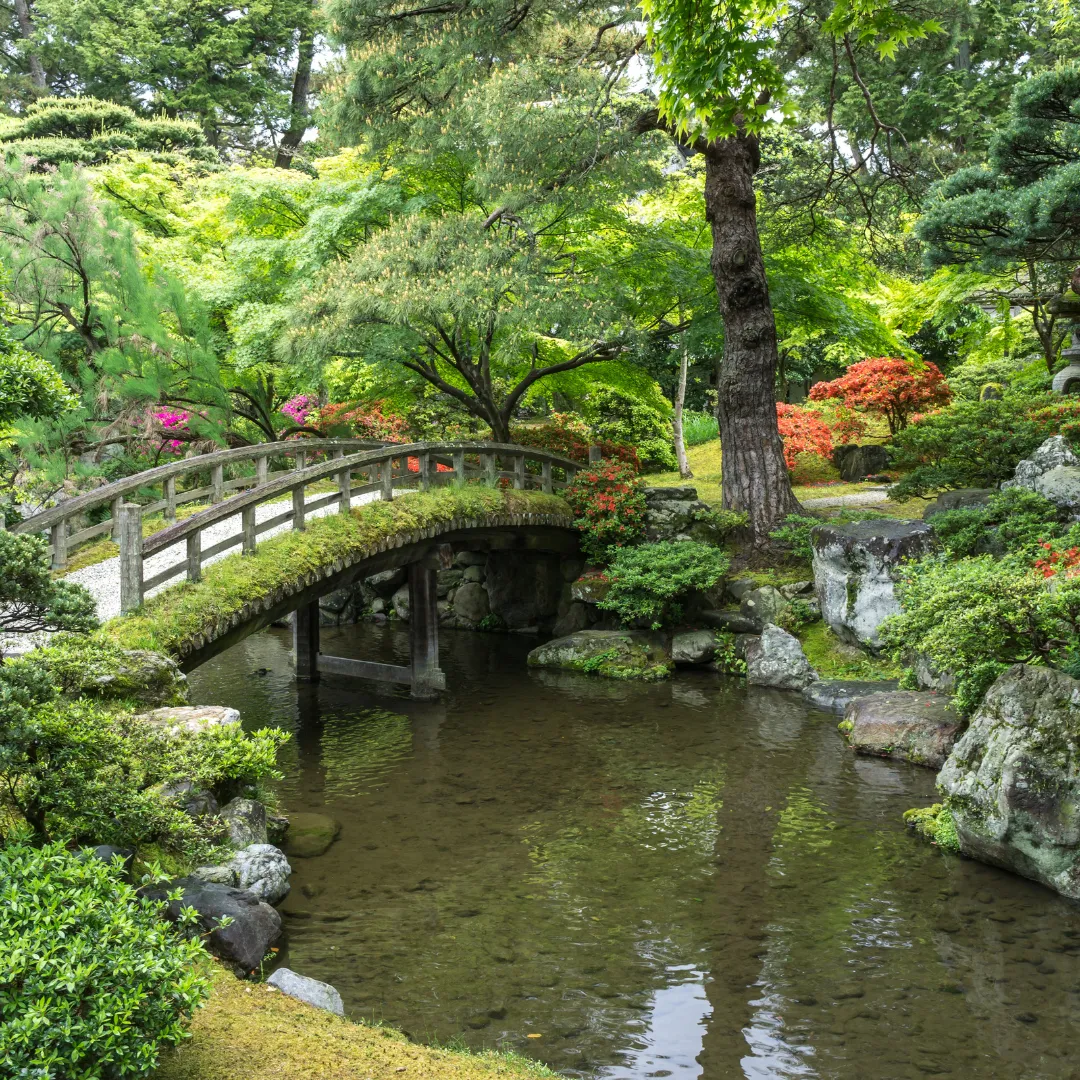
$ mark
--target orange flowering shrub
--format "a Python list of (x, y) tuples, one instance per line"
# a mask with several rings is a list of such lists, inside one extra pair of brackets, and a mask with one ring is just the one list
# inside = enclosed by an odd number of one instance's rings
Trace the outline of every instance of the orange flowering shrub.
[(796, 467), (798, 454), (811, 453), (829, 459), (833, 446), (832, 431), (820, 413), (810, 409), (784, 403), (776, 403), (778, 426), (783, 442), (785, 463), (790, 471)]
[(620, 461), (604, 461), (594, 467), (579, 471), (563, 494), (575, 515), (574, 525), (582, 532), (581, 549), (592, 562), (607, 562), (613, 550), (643, 538), (646, 509), (645, 491), (632, 466)]

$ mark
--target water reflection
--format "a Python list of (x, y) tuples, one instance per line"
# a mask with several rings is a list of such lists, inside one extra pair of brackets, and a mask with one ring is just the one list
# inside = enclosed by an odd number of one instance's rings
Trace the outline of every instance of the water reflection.
[[(852, 758), (835, 732), (835, 720), (782, 693), (744, 691), (705, 674), (650, 688), (525, 670), (526, 639), (447, 633), (443, 652), (452, 692), (442, 704), (370, 696), (345, 679), (299, 688), (293, 685), (284, 634), (257, 635), (191, 676), (195, 701), (236, 705), (249, 725), (275, 723), (295, 733), (283, 757), (285, 808), (330, 812), (343, 823), (342, 839), (320, 858), (296, 861), (292, 893), (284, 905), (289, 966), (337, 984), (353, 1016), (388, 1020), (418, 1037), (520, 1049), (570, 1075), (632, 1080), (647, 1076), (881, 1078), (926, 1076), (1058, 1078), (1071, 1076), (1080, 990), (1080, 920), (1076, 906), (998, 870), (938, 854), (905, 834), (898, 815), (932, 797), (932, 773), (892, 763)], [(371, 628), (327, 635), (333, 652), (401, 661), (405, 635)]]

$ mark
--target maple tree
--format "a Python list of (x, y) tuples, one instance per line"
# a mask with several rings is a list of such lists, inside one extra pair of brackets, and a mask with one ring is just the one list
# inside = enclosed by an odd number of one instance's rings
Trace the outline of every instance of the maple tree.
[[(856, 413), (877, 414), (886, 420), (892, 435), (905, 428), (914, 414), (950, 403), (951, 393), (940, 370), (931, 362), (918, 363), (900, 358), (878, 357), (854, 363), (842, 377), (828, 382), (819, 383), (812, 387), (809, 396), (813, 402), (839, 398), (843, 407)], [(856, 427), (851, 417), (845, 417), (845, 426), (849, 431)]]
[(795, 468), (798, 454), (812, 453), (828, 459), (833, 449), (832, 431), (823, 416), (814, 410), (784, 403), (776, 403), (778, 429), (782, 439), (784, 461), (790, 471)]

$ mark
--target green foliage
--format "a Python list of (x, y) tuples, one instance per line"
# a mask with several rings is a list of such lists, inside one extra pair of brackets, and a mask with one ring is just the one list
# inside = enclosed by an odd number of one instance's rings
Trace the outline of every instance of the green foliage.
[(95, 602), (89, 592), (80, 585), (62, 580), (54, 581), (51, 576), (46, 542), (40, 537), (0, 531), (0, 629), (12, 632), (30, 632), (43, 630), (89, 631), (98, 625)]
[(791, 514), (786, 517), (785, 524), (770, 533), (770, 537), (789, 552), (795, 558), (808, 562), (812, 561), (813, 551), (810, 534), (812, 529), (822, 523), (819, 518), (807, 515)]
[(714, 656), (714, 661), (719, 672), (727, 675), (742, 676), (746, 674), (747, 668), (745, 660), (739, 656), (736, 640), (736, 635), (730, 631), (716, 631), (715, 636), (716, 646)]
[(689, 593), (710, 588), (720, 581), (730, 565), (728, 555), (713, 546), (692, 541), (651, 543), (616, 550), (607, 574), (610, 586), (606, 596), (597, 603), (601, 609), (614, 611), (624, 623), (647, 622), (654, 630), (678, 620), (682, 612), (682, 602)]
[(893, 465), (907, 474), (890, 489), (890, 497), (901, 500), (915, 496), (926, 496), (937, 490), (970, 487), (990, 487), (1012, 476), (1017, 463), (1037, 448), (1053, 431), (1033, 420), (1031, 414), (1041, 400), (1011, 394), (999, 400), (959, 401), (949, 408), (922, 418), (897, 434), (893, 442)]
[(634, 543), (643, 536), (646, 511), (645, 488), (631, 465), (609, 460), (589, 468), (579, 470), (562, 494), (574, 515), (574, 524), (581, 532), (581, 548), (586, 557), (597, 563), (606, 563), (618, 548)]
[(903, 567), (896, 588), (902, 611), (885, 622), (880, 630), (887, 648), (896, 661), (907, 665), (920, 656), (935, 670), (955, 675), (955, 704), (965, 714), (974, 710), (993, 681), (1011, 664), (1021, 662), (1057, 665), (1067, 659), (1067, 652), (1080, 629), (1080, 579), (1066, 577), (1054, 580), (1053, 587), (1024, 559), (1013, 556), (1000, 559), (987, 555), (950, 562), (944, 556), (927, 558)]
[(633, 446), (644, 468), (653, 471), (667, 471), (676, 467), (671, 426), (668, 417), (634, 395), (613, 387), (598, 387), (588, 395), (583, 405), (583, 412), (597, 438)]
[(788, 605), (779, 615), (777, 624), (790, 633), (797, 635), (805, 627), (817, 621), (821, 618), (819, 611), (815, 611), (806, 600), (795, 598)]
[(0, 325), (0, 430), (23, 415), (37, 419), (52, 419), (76, 405), (75, 399), (54, 367), (42, 358), (31, 353), (13, 339), (8, 327)]
[(947, 552), (956, 558), (980, 554), (1034, 553), (1039, 544), (1056, 536), (1062, 531), (1061, 515), (1057, 506), (1037, 493), (1021, 488), (1010, 488), (991, 496), (986, 506), (975, 506), (940, 512), (930, 519), (931, 527)]
[(683, 434), (687, 448), (703, 444), (719, 437), (719, 429), (715, 416), (711, 413), (686, 410), (683, 415)]
[(903, 821), (919, 835), (933, 843), (944, 851), (960, 853), (960, 843), (951, 811), (946, 805), (936, 803), (929, 807), (911, 809), (904, 812)]
[(885, 680), (899, 678), (902, 669), (886, 658), (874, 657), (860, 649), (842, 642), (822, 620), (801, 627), (798, 634), (804, 652), (813, 667), (823, 679)]
[(198, 941), (184, 940), (157, 912), (162, 905), (142, 901), (113, 868), (93, 858), (82, 859), (58, 844), (36, 849), (20, 845), (0, 849), (0, 1047), (0, 1060), (7, 1076), (79, 1080), (147, 1075), (157, 1065), (160, 1047), (176, 1045), (186, 1037), (186, 1023), (208, 995), (208, 984), (197, 963), (204, 954)]

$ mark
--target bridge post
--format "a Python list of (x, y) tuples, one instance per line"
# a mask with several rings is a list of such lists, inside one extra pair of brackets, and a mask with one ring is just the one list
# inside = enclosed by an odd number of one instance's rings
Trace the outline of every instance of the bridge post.
[(514, 488), (520, 490), (525, 488), (525, 458), (524, 454), (518, 454), (514, 456), (514, 475), (513, 484)]
[(390, 502), (393, 498), (393, 458), (387, 458), (381, 465), (381, 500)]
[(268, 479), (269, 460), (267, 456), (263, 455), (256, 459), (256, 486), (260, 486), (266, 483)]
[(67, 564), (67, 520), (61, 520), (51, 527), (50, 534), (50, 539), (52, 547), (52, 560), (51, 565), (54, 570), (64, 568)]
[(549, 494), (553, 493), (552, 472), (552, 466), (549, 460), (542, 461), (542, 489), (544, 493)]
[(165, 503), (164, 514), (165, 520), (171, 522), (175, 522), (177, 518), (176, 487), (176, 476), (170, 476), (165, 480), (164, 487), (164, 499)]
[[(345, 514), (349, 513), (351, 508), (351, 471), (346, 467), (337, 474), (339, 501), (339, 512)], [(339, 459), (345, 456), (343, 448), (337, 448), (334, 452), (334, 458)]]
[(296, 609), (293, 618), (293, 648), (295, 659), (295, 676), (297, 681), (316, 682), (319, 678), (318, 662), (320, 645), (319, 628), (320, 624), (319, 605), (317, 600)]
[(411, 652), (411, 697), (428, 701), (437, 698), (439, 691), (445, 689), (445, 676), (439, 668), (438, 639), (437, 581), (436, 570), (419, 563), (409, 565), (409, 621)]
[(119, 507), (118, 524), (120, 555), (120, 607), (122, 614), (136, 610), (143, 602), (142, 510), (140, 505), (122, 502)]
[(220, 463), (212, 467), (211, 472), (211, 494), (210, 498), (211, 504), (218, 504), (224, 499), (223, 476), (223, 467)]

